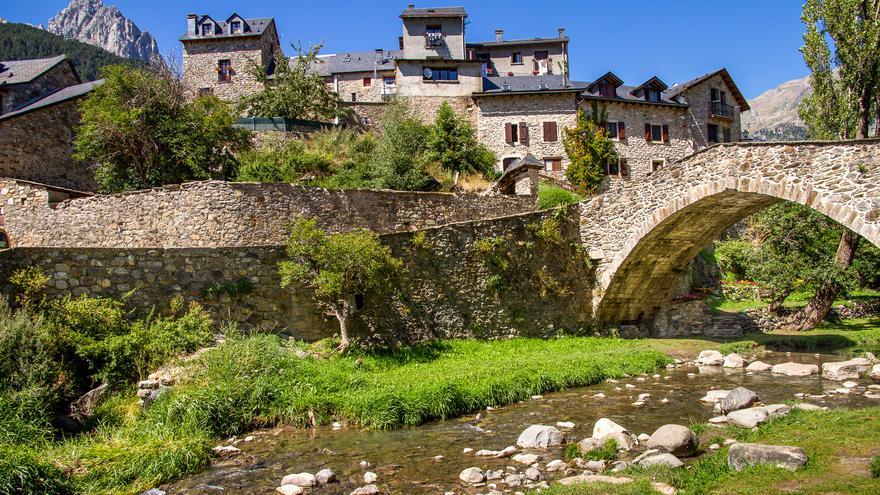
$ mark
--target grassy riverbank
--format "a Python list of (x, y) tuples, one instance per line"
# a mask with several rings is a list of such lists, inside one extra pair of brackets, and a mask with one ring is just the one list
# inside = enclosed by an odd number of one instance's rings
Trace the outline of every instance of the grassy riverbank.
[(767, 467), (748, 469), (738, 473), (727, 466), (727, 448), (704, 456), (687, 469), (631, 469), (619, 475), (634, 479), (634, 483), (619, 485), (602, 483), (572, 486), (556, 486), (541, 492), (542, 495), (645, 494), (656, 493), (650, 486), (650, 481), (658, 481), (677, 487), (679, 495), (725, 494), (760, 495), (772, 493), (826, 494), (831, 493), (861, 494), (880, 493), (880, 479), (872, 478), (869, 466), (872, 458), (880, 455), (880, 407), (852, 410), (841, 410), (822, 412), (806, 412), (795, 410), (788, 416), (763, 424), (755, 431), (732, 428), (713, 428), (703, 435), (702, 447), (723, 437), (734, 438), (740, 441), (803, 447), (808, 456), (808, 465), (794, 473), (779, 469)]
[(358, 353), (344, 357), (300, 357), (310, 347), (268, 335), (231, 336), (225, 343), (186, 364), (187, 378), (144, 413), (139, 413), (133, 395), (117, 398), (102, 408), (96, 431), (64, 442), (38, 444), (0, 465), (0, 480), (20, 474), (51, 483), (31, 493), (136, 493), (206, 465), (217, 440), (264, 426), (280, 424), (301, 426), (339, 421), (371, 428), (389, 428), (456, 416), (491, 406), (509, 404), (543, 392), (596, 383), (608, 378), (650, 372), (670, 362), (668, 356), (651, 348), (649, 342), (599, 338), (515, 339), (494, 342), (450, 341), (390, 351)]

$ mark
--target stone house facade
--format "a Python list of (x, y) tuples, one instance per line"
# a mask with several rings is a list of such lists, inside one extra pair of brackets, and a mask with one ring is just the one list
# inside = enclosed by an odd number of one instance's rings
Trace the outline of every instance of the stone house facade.
[(505, 40), (503, 29), (495, 29), (495, 41), (468, 43), (469, 58), (475, 59), (481, 62), (486, 76), (518, 76), (559, 74), (568, 76), (568, 48), (569, 38), (565, 36), (565, 28), (559, 28), (557, 38), (538, 38), (519, 40)]
[(187, 19), (187, 31), (180, 39), (183, 45), (183, 80), (194, 96), (212, 94), (222, 99), (231, 100), (262, 90), (262, 86), (253, 71), (256, 65), (264, 67), (270, 75), (274, 70), (275, 57), (281, 50), (274, 19), (270, 18), (245, 19), (235, 13), (223, 21), (217, 21), (207, 15), (188, 14)]
[(54, 58), (10, 61), (0, 61), (0, 115), (6, 114), (22, 108), (61, 89), (79, 84), (82, 82), (72, 63), (63, 54)]

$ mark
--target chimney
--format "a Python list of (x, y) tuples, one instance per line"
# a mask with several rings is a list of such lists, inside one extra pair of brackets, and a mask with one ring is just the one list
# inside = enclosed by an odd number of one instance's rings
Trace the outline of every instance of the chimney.
[(191, 13), (187, 15), (187, 33), (193, 35), (197, 34), (196, 32), (196, 28), (197, 14)]
[(495, 33), (496, 42), (502, 42), (503, 40), (503, 33), (504, 33), (503, 29), (497, 29), (496, 28)]
[(407, 9), (409, 10), (413, 10), (415, 6), (413, 5), (415, 4), (408, 4)]
[(375, 49), (376, 59), (376, 63), (380, 64), (384, 63), (384, 50), (381, 48), (377, 48), (379, 49)]
[(560, 27), (559, 29), (558, 27), (558, 34), (559, 38), (564, 38), (565, 36), (565, 29), (564, 27)]

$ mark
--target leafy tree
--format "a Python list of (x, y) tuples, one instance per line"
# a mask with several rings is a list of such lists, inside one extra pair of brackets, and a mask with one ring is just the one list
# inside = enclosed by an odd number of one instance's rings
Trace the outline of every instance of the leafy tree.
[(393, 256), (389, 247), (383, 245), (376, 234), (365, 230), (329, 235), (312, 219), (300, 218), (293, 223), (287, 246), (287, 254), (291, 259), (280, 262), (279, 267), (282, 287), (286, 288), (298, 283), (314, 290), (314, 300), (339, 322), (341, 342), (340, 350), (344, 352), (350, 344), (349, 330), (354, 308), (353, 303), (356, 295), (387, 287), (394, 273), (401, 269), (403, 263)]
[(491, 171), (496, 160), (495, 154), (476, 140), (472, 126), (466, 118), (456, 115), (448, 102), (444, 102), (437, 110), (435, 120), (428, 133), (425, 158), (438, 164), (444, 169), (454, 174), (453, 182), (457, 185), (460, 174), (480, 173), (485, 174)]
[(570, 183), (580, 190), (591, 193), (597, 189), (605, 177), (604, 165), (618, 159), (613, 143), (606, 135), (606, 129), (600, 125), (604, 118), (604, 110), (600, 111), (594, 102), (591, 113), (589, 117), (583, 109), (578, 110), (574, 128), (564, 128), (563, 145), (570, 162), (566, 172), (566, 176)]
[(395, 99), (388, 106), (383, 117), (381, 133), (378, 137), (375, 150), (370, 161), (370, 175), (369, 182), (375, 187), (399, 190), (426, 190), (437, 189), (437, 181), (429, 174), (425, 165), (426, 144), (430, 130), (413, 114), (403, 99)]
[(245, 115), (259, 117), (282, 117), (292, 119), (321, 120), (331, 120), (342, 115), (342, 107), (339, 98), (325, 83), (323, 77), (313, 69), (322, 63), (317, 56), (322, 46), (316, 45), (304, 52), (300, 46), (294, 46), (298, 54), (291, 62), (280, 50), (273, 62), (274, 67), (273, 71), (255, 61), (249, 70), (263, 86), (262, 91), (239, 98), (236, 109)]
[(99, 166), (96, 176), (102, 192), (117, 192), (233, 175), (235, 164), (234, 153), (250, 147), (250, 135), (248, 131), (232, 128), (234, 117), (228, 105), (212, 96), (187, 101), (183, 84), (167, 69), (148, 70), (116, 65), (103, 69), (105, 82), (94, 90), (81, 104), (82, 120), (77, 130), (75, 157), (81, 160), (97, 162)]
[[(856, 138), (867, 138), (871, 117), (880, 109), (874, 108), (880, 83), (880, 0), (808, 0), (804, 7), (802, 19), (806, 26), (802, 51), (805, 61), (811, 70), (811, 80), (814, 90), (802, 103), (799, 112), (812, 136), (827, 139), (852, 138), (855, 130)], [(826, 317), (837, 294), (843, 287), (839, 277), (851, 264), (859, 243), (859, 236), (848, 230), (843, 230), (834, 258), (837, 268), (825, 271), (826, 279), (818, 286), (812, 299), (804, 309), (792, 317), (790, 327), (796, 329), (812, 329)]]

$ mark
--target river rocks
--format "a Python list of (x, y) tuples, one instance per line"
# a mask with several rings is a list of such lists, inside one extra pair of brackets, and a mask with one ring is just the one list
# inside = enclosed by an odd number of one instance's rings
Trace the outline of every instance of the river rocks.
[(612, 484), (625, 484), (633, 481), (631, 478), (602, 475), (583, 475), (579, 476), (575, 476), (561, 479), (556, 484), (565, 485), (574, 485), (584, 483), (596, 483), (598, 482)]
[(754, 407), (731, 412), (732, 413), (727, 414), (728, 422), (736, 426), (744, 428), (752, 428), (766, 421), (769, 417), (768, 412), (762, 407)]
[(605, 470), (607, 463), (603, 460), (587, 460), (580, 458), (576, 458), (575, 461), (576, 467), (593, 472), (601, 472)]
[(543, 480), (543, 476), (541, 472), (536, 468), (528, 468), (525, 472), (525, 478), (529, 480), (534, 482)]
[(763, 409), (767, 412), (770, 419), (786, 416), (790, 413), (790, 406), (783, 404), (770, 404), (772, 405), (763, 406)]
[(705, 396), (700, 399), (700, 401), (705, 403), (714, 404), (719, 402), (730, 393), (730, 390), (717, 389), (708, 391)]
[(768, 445), (752, 443), (739, 443), (730, 447), (728, 455), (728, 465), (732, 467), (737, 471), (760, 464), (766, 464), (793, 471), (806, 464), (807, 458), (803, 449), (790, 446)]
[(722, 366), (726, 368), (743, 368), (745, 365), (745, 360), (739, 355), (735, 353), (731, 353), (725, 357)]
[(614, 440), (616, 442), (618, 450), (630, 451), (635, 448), (635, 442), (633, 438), (629, 433), (617, 432), (614, 432), (607, 434), (598, 439), (603, 446), (610, 440)]
[(497, 452), (495, 456), (497, 458), (506, 458), (511, 456), (515, 454), (517, 450), (516, 447), (512, 446), (508, 446), (503, 449), (502, 450)]
[(639, 460), (637, 464), (642, 467), (661, 466), (667, 466), (671, 468), (675, 468), (683, 466), (683, 462), (673, 455), (669, 453), (657, 453), (645, 457)]
[(724, 356), (719, 352), (715, 350), (705, 350), (699, 353), (697, 360), (697, 365), (716, 366), (724, 364)]
[(875, 364), (872, 368), (870, 372), (870, 378), (876, 383), (880, 383), (880, 364)]
[(600, 418), (594, 425), (592, 436), (592, 438), (599, 439), (610, 433), (629, 433), (625, 428), (609, 419), (605, 418)]
[(871, 368), (871, 361), (866, 358), (855, 358), (847, 361), (837, 362), (827, 362), (822, 364), (822, 377), (831, 380), (840, 381), (858, 379), (860, 375), (868, 372)]
[(375, 472), (371, 472), (367, 471), (369, 472), (364, 473), (363, 479), (365, 483), (369, 484), (373, 484), (377, 481), (378, 477)]
[(556, 427), (540, 425), (531, 425), (521, 433), (517, 441), (517, 445), (522, 448), (546, 448), (552, 446), (557, 446), (562, 444), (565, 439), (562, 434)]
[(336, 477), (335, 473), (331, 470), (326, 468), (319, 471), (314, 475), (318, 485), (325, 485), (330, 483), (336, 481)]
[(474, 484), (483, 482), (486, 478), (485, 474), (480, 468), (476, 467), (471, 467), (462, 471), (459, 475), (460, 480), (470, 484)]
[(212, 451), (221, 457), (230, 457), (238, 454), (242, 451), (236, 447), (231, 445), (225, 446), (217, 446), (212, 449)]
[(509, 486), (519, 486), (524, 484), (526, 477), (522, 474), (513, 473), (508, 475), (504, 478), (503, 483)]
[(298, 473), (296, 474), (289, 474), (284, 477), (281, 482), (281, 486), (288, 485), (294, 485), (305, 488), (318, 485), (316, 476), (309, 473)]
[(557, 459), (551, 461), (546, 464), (545, 470), (549, 472), (554, 472), (562, 470), (566, 468), (567, 464), (561, 460)]
[(667, 452), (677, 456), (689, 456), (696, 452), (697, 442), (696, 434), (688, 428), (684, 426), (672, 424), (668, 424), (660, 427), (652, 434), (647, 444), (647, 448), (652, 449), (656, 449), (662, 452)]
[(759, 361), (754, 361), (746, 367), (746, 371), (757, 372), (763, 372), (768, 371), (772, 369), (772, 365)]
[(303, 488), (295, 485), (283, 485), (276, 488), (275, 492), (284, 495), (301, 495), (305, 492)]
[(522, 464), (529, 465), (534, 464), (538, 460), (538, 456), (534, 454), (517, 454), (511, 459), (515, 462)]
[(771, 368), (771, 372), (775, 374), (779, 374), (787, 376), (791, 376), (798, 377), (807, 376), (819, 373), (819, 367), (814, 364), (806, 364), (790, 362), (775, 365)]
[(379, 488), (375, 485), (365, 485), (367, 486), (360, 487), (351, 492), (350, 495), (376, 495), (380, 493)]
[(726, 416), (720, 415), (722, 416), (716, 416), (709, 419), (707, 423), (717, 425), (720, 424), (724, 424), (728, 423), (728, 419)]
[(758, 398), (756, 394), (750, 390), (743, 387), (737, 387), (729, 392), (720, 402), (721, 408), (721, 412), (725, 414), (734, 411), (746, 408), (751, 406), (756, 402)]
[(801, 410), (808, 411), (815, 411), (819, 410), (828, 409), (820, 406), (808, 403), (799, 403), (794, 405), (794, 407)]
[(650, 438), (650, 435), (644, 433), (637, 435), (637, 440), (641, 443), (647, 442)]
[(572, 429), (576, 427), (575, 423), (571, 422), (557, 422), (556, 425), (557, 428), (566, 429)]

